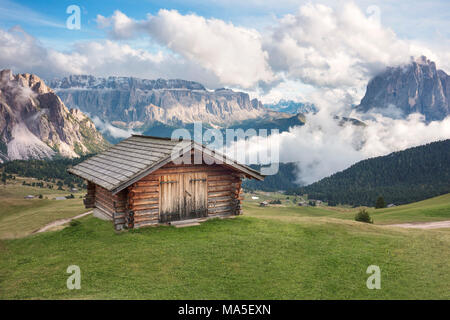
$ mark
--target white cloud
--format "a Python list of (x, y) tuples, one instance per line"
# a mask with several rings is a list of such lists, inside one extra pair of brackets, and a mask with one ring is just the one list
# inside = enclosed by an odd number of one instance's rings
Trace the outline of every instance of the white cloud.
[[(302, 184), (310, 184), (334, 173), (345, 169), (358, 161), (372, 157), (385, 155), (389, 153), (439, 140), (450, 139), (450, 116), (443, 120), (426, 123), (424, 117), (418, 114), (412, 114), (406, 119), (394, 119), (377, 114), (372, 114), (372, 119), (365, 121), (366, 127), (352, 125), (348, 123), (341, 127), (333, 117), (334, 111), (340, 108), (334, 104), (329, 104), (328, 100), (332, 95), (315, 100), (315, 105), (320, 107), (320, 111), (316, 114), (308, 114), (306, 125), (299, 127), (295, 127), (286, 132), (269, 136), (268, 141), (263, 138), (253, 137), (247, 142), (241, 141), (237, 143), (237, 150), (245, 150), (247, 159), (256, 159), (256, 154), (268, 154), (269, 146), (276, 145), (279, 150), (279, 161), (284, 162), (298, 162), (298, 181)], [(342, 107), (342, 103), (337, 102)]]
[(100, 132), (104, 134), (108, 134), (115, 138), (127, 138), (131, 136), (133, 134), (140, 134), (140, 132), (137, 132), (131, 129), (127, 129), (127, 130), (114, 126), (108, 122), (106, 121), (101, 120), (98, 116), (94, 116), (92, 119), (96, 127)]
[(97, 76), (130, 76), (154, 79), (159, 78), (180, 78), (198, 81), (216, 88), (220, 85), (219, 79), (212, 73), (198, 65), (185, 60), (172, 54), (166, 54), (162, 52), (151, 53), (143, 49), (135, 49), (124, 43), (109, 40), (89, 41), (79, 42), (74, 45), (72, 52), (63, 52), (44, 47), (37, 39), (28, 34), (18, 26), (7, 31), (0, 29), (0, 68), (8, 68), (20, 73), (34, 73), (45, 79), (73, 74), (91, 74)]
[(97, 15), (97, 19), (96, 20), (99, 27), (104, 29), (112, 27), (109, 33), (113, 38), (118, 39), (128, 39), (134, 37), (139, 27), (139, 23), (128, 17), (120, 11), (116, 10), (110, 18), (105, 17), (101, 15)]
[(98, 15), (97, 20), (100, 27), (109, 28), (109, 34), (114, 38), (132, 38), (143, 32), (159, 43), (188, 60), (197, 64), (216, 75), (223, 85), (233, 85), (248, 88), (255, 86), (259, 81), (270, 82), (274, 80), (274, 76), (267, 62), (268, 58), (267, 54), (262, 48), (262, 35), (254, 29), (239, 27), (221, 20), (212, 18), (208, 19), (194, 14), (181, 15), (177, 10), (167, 10), (161, 9), (156, 16), (148, 15), (147, 20), (141, 21), (132, 20), (118, 10), (109, 18)]
[[(82, 41), (74, 44), (71, 51), (59, 51), (45, 47), (37, 40), (18, 28), (8, 31), (0, 30), (0, 67), (11, 68), (18, 72), (33, 72), (45, 78), (70, 74), (89, 73), (98, 76), (118, 75), (148, 78), (182, 78), (201, 82), (210, 88), (226, 86), (247, 89), (271, 101), (285, 95), (297, 99), (307, 99), (313, 85), (317, 90), (337, 88), (348, 93), (356, 103), (364, 92), (367, 81), (386, 66), (391, 66), (409, 61), (410, 55), (426, 55), (431, 59), (448, 66), (448, 44), (441, 44), (434, 53), (418, 42), (399, 39), (393, 31), (381, 25), (379, 20), (365, 14), (357, 6), (350, 3), (334, 8), (330, 6), (309, 4), (301, 6), (295, 14), (288, 14), (274, 19), (274, 26), (269, 30), (257, 30), (240, 26), (214, 18), (205, 18), (195, 14), (181, 14), (175, 10), (161, 10), (155, 15), (149, 15), (143, 20), (134, 20), (118, 10), (111, 17), (97, 16), (97, 24), (108, 32), (111, 40)], [(135, 44), (147, 42), (147, 47)], [(158, 50), (148, 51), (148, 46)]]
[(347, 3), (334, 9), (328, 6), (309, 4), (300, 7), (296, 15), (288, 14), (279, 19), (278, 23), (272, 30), (270, 37), (266, 37), (263, 48), (269, 52), (269, 63), (275, 71), (284, 72), (290, 78), (320, 87), (339, 88), (356, 88), (364, 86), (368, 79), (388, 66), (400, 64), (408, 62), (412, 53), (420, 54), (421, 48), (413, 47), (406, 41), (398, 39), (394, 32), (390, 29), (382, 26), (379, 21), (372, 16), (366, 16), (355, 4)]

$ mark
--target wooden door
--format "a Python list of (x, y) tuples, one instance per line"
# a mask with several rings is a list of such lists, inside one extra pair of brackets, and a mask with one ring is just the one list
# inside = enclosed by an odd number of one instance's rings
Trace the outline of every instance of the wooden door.
[(161, 177), (160, 200), (160, 221), (165, 222), (189, 219), (207, 216), (207, 177), (206, 173), (186, 173), (182, 174), (165, 175)]

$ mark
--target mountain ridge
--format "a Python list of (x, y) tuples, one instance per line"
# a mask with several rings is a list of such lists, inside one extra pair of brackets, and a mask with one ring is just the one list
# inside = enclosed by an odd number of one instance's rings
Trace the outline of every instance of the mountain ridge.
[(371, 79), (368, 84), (366, 92), (356, 110), (365, 113), (370, 111), (383, 114), (390, 117), (405, 118), (412, 113), (419, 113), (425, 116), (426, 121), (442, 120), (450, 114), (450, 76), (442, 70), (437, 69), (435, 62), (430, 61), (424, 55), (406, 65), (395, 67), (390, 67), (380, 74)]
[(103, 150), (109, 145), (95, 127), (92, 121), (78, 109), (67, 109), (58, 96), (36, 75), (27, 73), (14, 75), (10, 69), (0, 70), (0, 161), (36, 158), (34, 159), (51, 158), (57, 155), (67, 157), (74, 157)]
[(74, 75), (57, 80), (53, 79), (49, 84), (61, 98), (64, 103), (70, 107), (76, 108), (122, 127), (131, 128), (145, 128), (156, 122), (168, 124), (173, 124), (178, 122), (189, 123), (196, 121), (202, 121), (214, 124), (221, 124), (261, 117), (269, 111), (256, 99), (251, 99), (247, 93), (221, 88), (214, 90), (208, 90), (198, 82), (176, 79), (165, 80), (161, 79), (153, 80), (130, 77), (110, 77), (106, 78), (83, 75)]

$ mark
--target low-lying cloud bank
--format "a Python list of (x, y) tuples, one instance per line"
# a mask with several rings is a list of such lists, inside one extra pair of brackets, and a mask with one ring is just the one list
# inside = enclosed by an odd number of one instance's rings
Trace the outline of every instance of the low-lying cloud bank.
[[(394, 119), (378, 114), (370, 114), (370, 120), (364, 120), (365, 126), (356, 126), (348, 122), (340, 125), (333, 115), (332, 107), (323, 105), (317, 114), (308, 114), (305, 126), (291, 128), (288, 132), (271, 135), (267, 138), (255, 137), (245, 141), (236, 142), (230, 149), (245, 152), (247, 159), (257, 159), (258, 155), (270, 154), (271, 146), (277, 146), (280, 162), (298, 162), (297, 182), (302, 185), (307, 185), (344, 169), (361, 160), (382, 155), (431, 142), (450, 138), (450, 116), (443, 120), (426, 123), (424, 117), (419, 114), (413, 114), (405, 119)], [(363, 115), (353, 114), (357, 118), (362, 118)], [(235, 154), (229, 153), (233, 157)]]
[(102, 134), (111, 136), (112, 137), (116, 139), (124, 139), (129, 137), (133, 134), (140, 134), (140, 132), (135, 131), (131, 129), (123, 129), (115, 126), (108, 122), (102, 120), (97, 116), (95, 116), (91, 118), (94, 123), (96, 127)]

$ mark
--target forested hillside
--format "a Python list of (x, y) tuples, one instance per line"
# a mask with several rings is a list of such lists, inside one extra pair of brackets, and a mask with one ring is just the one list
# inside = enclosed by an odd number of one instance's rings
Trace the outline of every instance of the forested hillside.
[[(296, 177), (295, 173), (296, 169), (295, 163), (279, 163), (279, 169), (277, 174), (265, 177), (264, 181), (250, 180), (246, 179), (243, 183), (243, 188), (247, 190), (277, 191), (282, 190), (293, 190), (298, 188), (298, 184), (295, 184)], [(249, 166), (259, 171), (261, 166), (256, 165)]]
[(374, 206), (377, 197), (383, 196), (387, 203), (401, 204), (413, 202), (450, 192), (450, 140), (445, 140), (432, 143), (383, 156), (362, 161), (341, 172), (332, 175), (308, 186), (298, 189), (299, 194), (308, 194), (310, 198), (344, 204)]
[(78, 158), (68, 159), (70, 158), (63, 158), (52, 160), (15, 160), (0, 164), (0, 168), (7, 174), (17, 174), (24, 177), (29, 177), (39, 179), (37, 180), (51, 181), (55, 179), (62, 180), (67, 186), (82, 186), (85, 182), (83, 180), (67, 172), (68, 168), (81, 162), (93, 155), (89, 155), (87, 156), (82, 156)]

